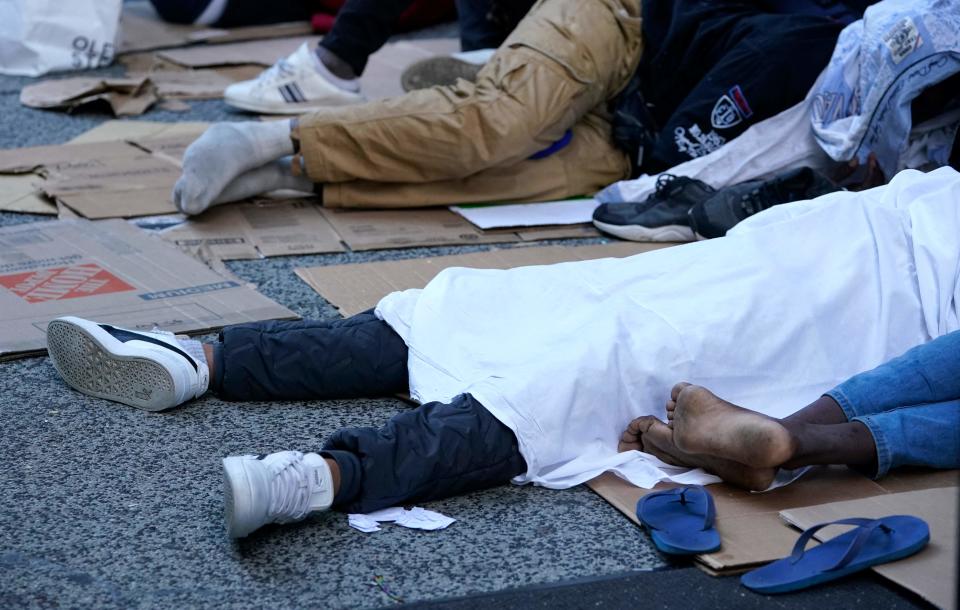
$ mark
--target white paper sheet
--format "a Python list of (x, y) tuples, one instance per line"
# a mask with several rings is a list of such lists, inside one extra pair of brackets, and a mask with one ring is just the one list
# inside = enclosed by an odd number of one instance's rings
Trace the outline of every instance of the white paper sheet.
[(481, 229), (513, 227), (581, 224), (591, 222), (594, 209), (600, 204), (597, 200), (590, 198), (536, 203), (488, 205), (478, 207), (470, 206), (451, 206), (450, 209)]
[(446, 528), (457, 520), (437, 512), (424, 509), (420, 507), (415, 507), (409, 510), (399, 507), (393, 507), (367, 514), (350, 514), (347, 521), (351, 527), (365, 533), (380, 531), (379, 524), (383, 522), (393, 522), (397, 525), (413, 529), (432, 531)]

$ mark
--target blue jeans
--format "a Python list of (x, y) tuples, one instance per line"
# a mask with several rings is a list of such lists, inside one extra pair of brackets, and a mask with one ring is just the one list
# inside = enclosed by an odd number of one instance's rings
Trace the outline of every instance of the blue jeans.
[(960, 330), (911, 349), (904, 354), (870, 371), (858, 374), (826, 393), (840, 405), (849, 420), (861, 422), (870, 430), (876, 445), (877, 455), (876, 479), (884, 476), (891, 468), (908, 465), (947, 469), (960, 468)]

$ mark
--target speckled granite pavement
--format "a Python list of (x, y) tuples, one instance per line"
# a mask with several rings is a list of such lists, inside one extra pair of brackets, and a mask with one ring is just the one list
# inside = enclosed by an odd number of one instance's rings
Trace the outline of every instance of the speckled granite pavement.
[[(330, 513), (294, 526), (268, 527), (239, 544), (226, 539), (222, 522), (221, 456), (318, 447), (325, 436), (341, 426), (376, 425), (407, 405), (394, 399), (287, 403), (229, 404), (207, 397), (166, 414), (148, 414), (75, 393), (60, 382), (46, 357), (0, 364), (0, 434), (7, 464), (0, 475), (0, 608), (94, 607), (98, 608), (267, 607), (368, 608), (393, 604), (393, 600), (371, 584), (375, 575), (383, 576), (389, 588), (410, 603), (664, 566), (645, 536), (599, 497), (583, 487), (564, 491), (509, 486), (428, 505), (459, 520), (447, 530), (429, 533), (389, 526), (374, 535), (348, 529), (345, 515)], [(231, 270), (305, 317), (332, 317), (338, 314), (291, 272), (294, 267), (457, 253), (483, 248), (437, 248), (231, 262)], [(29, 79), (0, 77), (0, 148), (62, 143), (110, 117), (99, 114), (69, 115), (25, 109), (18, 103), (18, 91)], [(189, 113), (151, 112), (141, 118), (167, 121), (244, 119), (218, 101), (192, 102)], [(866, 591), (880, 600), (907, 603), (884, 587), (871, 583)], [(0, 213), (0, 225), (42, 220), (34, 216)], [(692, 583), (707, 577), (695, 571), (684, 577)], [(639, 600), (634, 597), (620, 600), (633, 607)]]

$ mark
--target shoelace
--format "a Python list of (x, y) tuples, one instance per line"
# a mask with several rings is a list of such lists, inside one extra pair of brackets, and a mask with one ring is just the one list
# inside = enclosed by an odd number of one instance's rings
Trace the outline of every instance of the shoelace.
[(310, 491), (307, 473), (302, 461), (302, 453), (292, 452), (281, 462), (274, 462), (267, 464), (274, 476), (271, 482), (271, 490), (268, 514), (272, 521), (277, 521), (289, 519), (298, 520), (306, 516), (309, 507)]
[(289, 63), (286, 58), (282, 58), (269, 68), (263, 72), (257, 80), (260, 85), (266, 85), (276, 78), (287, 78), (295, 76), (296, 72), (294, 68)]

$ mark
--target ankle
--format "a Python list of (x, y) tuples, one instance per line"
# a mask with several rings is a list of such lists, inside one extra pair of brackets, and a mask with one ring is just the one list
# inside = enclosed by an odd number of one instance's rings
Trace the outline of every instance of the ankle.
[(330, 470), (332, 478), (333, 494), (335, 499), (340, 490), (341, 475), (339, 466), (335, 459), (324, 457), (325, 460)]
[(783, 428), (787, 431), (788, 437), (788, 457), (783, 463), (779, 465), (779, 468), (796, 468), (798, 459), (803, 455), (803, 440), (805, 435), (809, 433), (809, 425), (804, 422), (793, 422), (788, 419), (777, 420)]
[(338, 79), (346, 81), (356, 80), (359, 76), (352, 66), (333, 52), (322, 46), (318, 45), (315, 50), (315, 54), (321, 66), (327, 70), (330, 74)]
[(215, 357), (214, 346), (211, 344), (203, 344), (202, 346), (208, 369), (209, 379), (209, 387), (215, 387), (215, 375), (216, 371), (215, 366)]

